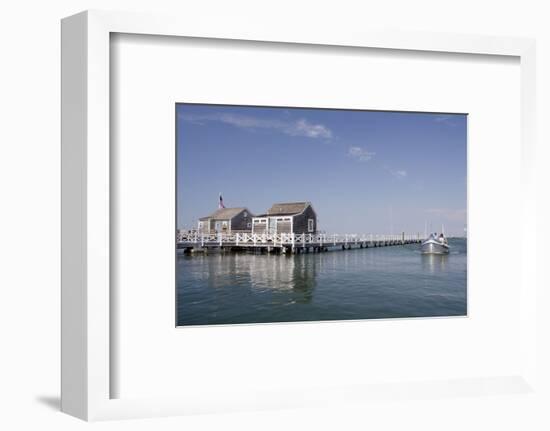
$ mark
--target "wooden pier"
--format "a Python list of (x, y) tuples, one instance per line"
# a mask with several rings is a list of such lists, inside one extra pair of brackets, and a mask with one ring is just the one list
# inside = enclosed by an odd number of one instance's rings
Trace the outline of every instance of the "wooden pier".
[(288, 233), (266, 234), (238, 233), (225, 233), (205, 234), (194, 232), (179, 231), (177, 235), (177, 249), (184, 252), (207, 251), (211, 249), (226, 250), (247, 250), (271, 253), (292, 254), (315, 252), (323, 252), (332, 249), (348, 250), (354, 248), (381, 247), (420, 243), (421, 239), (419, 234), (407, 234), (403, 233), (394, 235), (356, 234), (337, 235), (321, 234), (296, 234)]

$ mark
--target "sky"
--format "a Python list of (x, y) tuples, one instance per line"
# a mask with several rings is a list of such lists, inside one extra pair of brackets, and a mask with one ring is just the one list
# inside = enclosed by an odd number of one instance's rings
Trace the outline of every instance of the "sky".
[(217, 209), (220, 192), (226, 207), (246, 207), (254, 214), (264, 213), (275, 202), (310, 201), (317, 213), (319, 230), (329, 233), (424, 233), (427, 225), (429, 231), (440, 232), (443, 227), (446, 234), (463, 236), (466, 223), (466, 204), (467, 115), (379, 111), (353, 111), (349, 110), (177, 104), (177, 228), (195, 228), (199, 217), (208, 215)]

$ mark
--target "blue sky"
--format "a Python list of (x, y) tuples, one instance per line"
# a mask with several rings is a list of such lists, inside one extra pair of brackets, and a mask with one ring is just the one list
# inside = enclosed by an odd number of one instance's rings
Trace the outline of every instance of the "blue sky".
[(197, 219), (216, 210), (220, 192), (227, 207), (245, 206), (253, 213), (264, 213), (274, 202), (310, 201), (317, 212), (320, 230), (330, 233), (423, 233), (426, 221), (436, 232), (444, 225), (446, 233), (462, 235), (466, 221), (466, 178), (467, 116), (463, 114), (445, 114), (251, 107), (177, 104), (177, 159), (177, 228), (196, 227)]

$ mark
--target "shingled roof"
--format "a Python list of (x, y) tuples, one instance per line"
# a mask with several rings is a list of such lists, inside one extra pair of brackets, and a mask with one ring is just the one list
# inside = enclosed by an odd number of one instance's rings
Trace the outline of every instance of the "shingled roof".
[(206, 220), (210, 219), (221, 220), (226, 220), (231, 219), (243, 211), (248, 211), (251, 216), (252, 215), (248, 209), (244, 207), (240, 207), (236, 208), (221, 208), (216, 210), (215, 212), (208, 216), (200, 218), (199, 220)]
[(294, 202), (290, 203), (274, 203), (267, 213), (269, 215), (289, 215), (298, 214), (304, 211), (311, 202)]

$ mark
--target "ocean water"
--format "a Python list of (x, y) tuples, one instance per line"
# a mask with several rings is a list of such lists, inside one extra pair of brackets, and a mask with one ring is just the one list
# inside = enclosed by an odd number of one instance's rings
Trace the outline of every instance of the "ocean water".
[(465, 239), (450, 239), (451, 253), (447, 255), (421, 255), (419, 244), (292, 255), (277, 255), (238, 253), (199, 255), (177, 255), (177, 325), (202, 325), (390, 318), (441, 316), (462, 316), (467, 314), (467, 248)]

